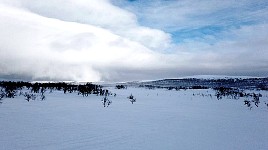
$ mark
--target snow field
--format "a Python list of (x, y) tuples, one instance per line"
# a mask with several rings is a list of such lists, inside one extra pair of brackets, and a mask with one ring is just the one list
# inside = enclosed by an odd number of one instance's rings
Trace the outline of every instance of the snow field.
[[(169, 150), (176, 150), (180, 149), (187, 150), (201, 149), (212, 150), (235, 150), (239, 149), (248, 150), (264, 150), (268, 149), (268, 145), (267, 141), (268, 137), (268, 109), (265, 107), (249, 109), (244, 106), (243, 100), (235, 100), (227, 99), (217, 100), (212, 90), (192, 90), (170, 91), (163, 89), (150, 90), (142, 88), (131, 88), (118, 90), (111, 87), (108, 89), (117, 94), (116, 97), (112, 96), (108, 97), (113, 103), (107, 108), (102, 105), (101, 100), (103, 97), (92, 95), (85, 97), (75, 94), (64, 94), (61, 92), (46, 93), (46, 100), (42, 101), (38, 100), (28, 102), (22, 97), (17, 97), (13, 99), (4, 99), (0, 107), (0, 149), (6, 150), (23, 149), (28, 150), (45, 149), (54, 150), (52, 149), (105, 150)], [(138, 100), (132, 104), (127, 98), (131, 93)], [(267, 99), (267, 97), (261, 97), (262, 101)], [(202, 96), (202, 94), (206, 95), (211, 94), (212, 98), (209, 96)]]

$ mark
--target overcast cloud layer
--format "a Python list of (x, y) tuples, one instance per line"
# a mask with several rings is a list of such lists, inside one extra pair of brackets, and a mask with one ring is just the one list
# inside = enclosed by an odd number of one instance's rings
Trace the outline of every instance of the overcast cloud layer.
[(169, 78), (203, 74), (257, 76), (268, 76), (268, 3), (264, 0), (255, 1), (247, 0), (237, 1), (233, 0), (221, 1), (173, 0), (165, 1), (157, 0), (153, 1), (101, 0), (71, 0), (67, 1), (61, 0), (0, 0), (0, 78), (34, 80), (55, 80), (60, 81), (64, 80), (85, 81), (124, 81)]

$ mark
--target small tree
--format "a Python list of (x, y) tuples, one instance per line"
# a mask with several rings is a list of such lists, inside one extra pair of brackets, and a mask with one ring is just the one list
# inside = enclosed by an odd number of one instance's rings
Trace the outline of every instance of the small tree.
[(1, 88), (0, 93), (0, 104), (3, 102), (1, 102), (5, 95), (5, 94), (2, 90)]
[(0, 93), (0, 100), (2, 100), (5, 96), (5, 94), (1, 88)]
[(24, 95), (25, 99), (29, 102), (31, 100), (35, 100), (36, 99), (36, 95), (32, 94), (30, 94), (26, 92)]
[(126, 89), (126, 86), (122, 85), (116, 85), (116, 88), (119, 89)]
[(248, 100), (244, 100), (244, 105), (245, 105), (251, 110), (252, 109), (251, 102)]
[(105, 96), (102, 100), (102, 101), (104, 107), (109, 107), (107, 106), (111, 105), (112, 101), (110, 100)]
[(133, 104), (135, 101), (136, 103), (136, 98), (134, 98), (134, 96), (132, 94), (128, 97), (127, 98), (131, 100), (129, 101)]
[(43, 94), (42, 93), (40, 97), (42, 101), (45, 100), (45, 95)]

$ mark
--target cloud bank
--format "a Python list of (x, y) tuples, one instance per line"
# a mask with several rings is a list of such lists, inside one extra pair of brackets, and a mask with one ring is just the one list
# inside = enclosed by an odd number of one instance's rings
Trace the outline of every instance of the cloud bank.
[[(2, 75), (6, 75), (19, 74), (34, 79), (63, 80), (92, 81), (106, 80), (113, 79), (117, 80), (123, 76), (112, 77), (109, 72), (116, 75), (119, 72), (124, 72), (124, 70), (129, 70), (142, 71), (149, 68), (154, 69), (156, 65), (161, 68), (168, 64), (160, 63), (161, 55), (148, 48), (155, 47), (169, 36), (160, 31), (138, 26), (131, 20), (129, 21), (123, 20), (123, 24), (132, 24), (136, 28), (126, 31), (130, 33), (133, 32), (133, 37), (137, 40), (130, 40), (132, 39), (123, 35), (118, 35), (107, 27), (100, 27), (96, 25), (92, 25), (86, 20), (87, 23), (74, 22), (72, 17), (68, 18), (68, 14), (61, 12), (63, 17), (41, 16), (40, 14), (32, 12), (38, 4), (27, 3), (25, 4), (18, 3), (10, 5), (0, 5), (1, 31), (1, 37), (0, 42), (1, 48), (1, 59), (0, 70)], [(103, 17), (109, 18), (108, 11), (110, 9), (115, 11), (114, 18), (121, 17), (121, 11), (109, 5)], [(144, 44), (137, 41), (144, 39), (148, 39), (148, 43)], [(75, 1), (74, 4), (82, 5), (84, 1)], [(104, 20), (98, 24), (106, 26), (107, 22)], [(153, 39), (153, 35), (161, 35)], [(122, 32), (118, 26), (118, 32)], [(131, 30), (137, 30), (136, 34)], [(27, 4), (32, 4), (29, 6), (23, 6)], [(91, 15), (85, 16), (90, 18)], [(126, 11), (125, 15), (129, 15)], [(127, 26), (126, 28), (121, 30), (127, 30)], [(162, 35), (164, 39), (160, 39)], [(45, 7), (44, 10), (49, 9)], [(40, 4), (42, 7), (44, 4)]]
[[(82, 0), (71, 0), (67, 2), (62, 0), (37, 1), (33, 0), (0, 0), (0, 78), (17, 78), (31, 80), (53, 80), (62, 81), (66, 80), (83, 81), (122, 81), (152, 79), (166, 78), (200, 74), (250, 75), (257, 76), (265, 76), (268, 72), (268, 35), (266, 18), (260, 23), (231, 27), (211, 35), (183, 39), (183, 42), (176, 42), (175, 33), (182, 34), (181, 30), (197, 28), (206, 24), (214, 24), (222, 22), (213, 19), (195, 23), (191, 21), (187, 25), (187, 20), (191, 19), (184, 16), (206, 11), (202, 15), (217, 11), (229, 4), (224, 4), (220, 7), (207, 7), (206, 10), (187, 9), (190, 4), (185, 1), (176, 5), (177, 11), (173, 6), (174, 2), (167, 3), (166, 9), (161, 6), (163, 2), (159, 1), (154, 2), (155, 7), (150, 7), (142, 18), (138, 12), (137, 4), (133, 5), (107, 0), (92, 1)], [(156, 8), (164, 11), (161, 16), (156, 17), (158, 13), (150, 13)], [(182, 13), (181, 17), (170, 16), (170, 12)], [(264, 16), (265, 9), (258, 9), (255, 11), (262, 11), (257, 15)], [(143, 4), (141, 8), (146, 8), (152, 4)], [(147, 19), (151, 17), (156, 20)]]

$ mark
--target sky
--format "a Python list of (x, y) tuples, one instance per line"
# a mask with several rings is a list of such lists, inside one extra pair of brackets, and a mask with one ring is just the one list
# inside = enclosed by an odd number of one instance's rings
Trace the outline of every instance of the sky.
[(17, 80), (78, 81), (123, 81), (150, 80), (168, 78), (176, 78), (186, 76), (205, 75), (252, 76), (263, 77), (268, 75), (268, 0), (227, 0), (223, 1), (215, 0), (94, 0), (0, 0), (0, 79)]

